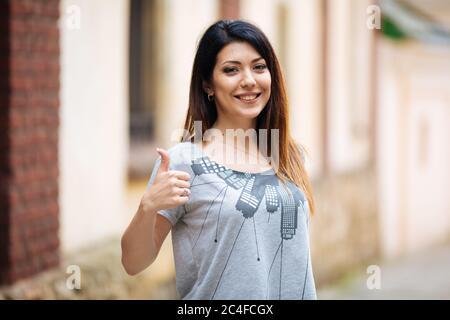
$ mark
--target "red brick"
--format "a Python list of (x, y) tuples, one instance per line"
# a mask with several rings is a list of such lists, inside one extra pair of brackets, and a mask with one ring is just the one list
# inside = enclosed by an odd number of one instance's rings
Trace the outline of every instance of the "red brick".
[(0, 35), (0, 49), (12, 53), (6, 58), (0, 56), (0, 104), (6, 104), (6, 111), (0, 111), (0, 124), (8, 123), (7, 130), (0, 141), (2, 149), (8, 148), (8, 153), (0, 156), (4, 178), (0, 190), (0, 209), (7, 208), (6, 214), (2, 215), (3, 227), (9, 234), (7, 243), (0, 243), (0, 246), (7, 246), (6, 251), (12, 259), (7, 260), (2, 255), (0, 282), (15, 281), (57, 264), (59, 259), (58, 218), (58, 156), (59, 96), (59, 31), (58, 26), (59, 0), (10, 0), (10, 17), (8, 21), (1, 21), (3, 28), (10, 27), (8, 36)]
[(19, 36), (26, 33), (28, 31), (25, 20), (19, 19), (13, 19), (10, 24), (11, 32), (11, 34), (15, 36)]
[(13, 0), (14, 1), (9, 1), (10, 5), (10, 11), (12, 16), (18, 16), (29, 15), (33, 13), (33, 6), (31, 1)]

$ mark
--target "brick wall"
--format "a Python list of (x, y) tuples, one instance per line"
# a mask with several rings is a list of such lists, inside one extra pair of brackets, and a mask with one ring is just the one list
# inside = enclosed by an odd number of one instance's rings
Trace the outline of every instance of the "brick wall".
[(10, 0), (0, 2), (0, 187), (0, 284), (9, 284), (59, 265), (58, 172), (59, 84), (59, 32), (58, 28), (59, 8), (59, 0)]

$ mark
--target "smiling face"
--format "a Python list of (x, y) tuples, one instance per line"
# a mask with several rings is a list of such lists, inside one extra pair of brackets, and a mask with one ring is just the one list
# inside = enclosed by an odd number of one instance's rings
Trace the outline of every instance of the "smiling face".
[(271, 75), (267, 67), (266, 62), (256, 50), (249, 44), (245, 42), (232, 42), (224, 47), (217, 56), (216, 64), (213, 71), (211, 84), (204, 84), (205, 91), (209, 94), (213, 94), (219, 118), (221, 117), (230, 120), (239, 120), (244, 119), (248, 120), (255, 119), (265, 107), (270, 97), (271, 89)]

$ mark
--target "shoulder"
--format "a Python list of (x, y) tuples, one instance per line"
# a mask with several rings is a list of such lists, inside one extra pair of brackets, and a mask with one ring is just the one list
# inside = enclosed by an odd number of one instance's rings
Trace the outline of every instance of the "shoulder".
[(294, 141), (294, 143), (297, 148), (297, 149), (299, 152), (302, 159), (302, 163), (305, 164), (306, 158), (306, 152), (305, 148), (301, 144), (296, 141)]
[(187, 151), (190, 151), (193, 147), (191, 142), (179, 142), (172, 146), (168, 149), (167, 150), (170, 156), (171, 155), (183, 154)]

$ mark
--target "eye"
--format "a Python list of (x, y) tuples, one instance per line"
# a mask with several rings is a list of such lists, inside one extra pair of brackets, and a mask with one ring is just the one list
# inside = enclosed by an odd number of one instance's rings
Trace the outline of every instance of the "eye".
[(239, 70), (235, 67), (226, 67), (222, 70), (226, 73), (229, 73), (236, 72)]
[(264, 64), (259, 64), (255, 66), (255, 69), (259, 70), (259, 71), (267, 69), (267, 66)]

